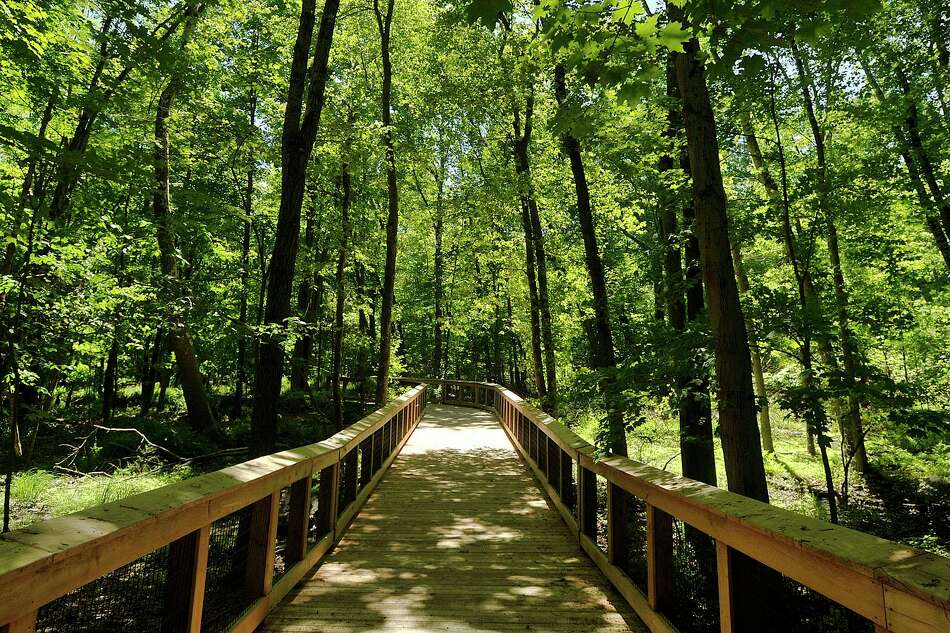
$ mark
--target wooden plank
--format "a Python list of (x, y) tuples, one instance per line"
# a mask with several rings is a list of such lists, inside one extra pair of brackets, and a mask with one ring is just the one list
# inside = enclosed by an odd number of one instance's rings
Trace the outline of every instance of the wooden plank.
[(166, 584), (165, 606), (161, 629), (162, 633), (200, 633), (207, 568), (210, 526), (206, 526), (174, 542), (169, 547), (169, 566)]
[(737, 630), (735, 626), (735, 619), (733, 615), (732, 566), (730, 547), (718, 540), (716, 544), (717, 562), (717, 574), (719, 602), (720, 624), (721, 633), (732, 633)]
[(9, 623), (0, 627), (0, 633), (36, 633), (37, 619), (38, 611), (32, 611)]
[(249, 596), (256, 597), (267, 594), (271, 589), (273, 578), (277, 523), (280, 495), (279, 491), (273, 493), (253, 504), (251, 510), (245, 581), (245, 590)]
[(308, 536), (311, 504), (312, 472), (305, 477), (291, 485), (289, 496), (289, 508), (287, 530), (287, 542), (285, 552), (285, 564), (290, 565), (304, 559), (308, 548)]
[(647, 520), (647, 561), (648, 583), (648, 599), (651, 608), (658, 611), (663, 611), (669, 608), (673, 594), (673, 541), (672, 516), (648, 504), (646, 508)]

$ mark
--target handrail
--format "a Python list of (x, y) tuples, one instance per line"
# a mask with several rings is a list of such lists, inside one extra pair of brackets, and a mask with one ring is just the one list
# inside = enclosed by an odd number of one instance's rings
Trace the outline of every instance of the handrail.
[[(332, 548), (349, 525), (417, 425), (425, 406), (428, 388), (421, 383), (393, 401), (322, 442), (279, 452), (97, 507), (35, 524), (0, 536), (0, 633), (34, 630), (39, 608), (163, 547), (169, 546), (167, 581), (162, 631), (200, 631), (201, 625), (210, 532), (213, 522), (248, 508), (247, 532), (246, 591), (251, 604), (229, 627), (229, 631), (253, 631), (275, 604)], [(288, 568), (278, 581), (274, 582), (274, 563), (281, 492), (286, 487), (289, 508), (285, 562)], [(311, 517), (313, 475), (320, 474), (316, 517)], [(309, 532), (314, 528), (321, 538), (309, 545)]]
[[(676, 631), (665, 610), (672, 596), (672, 522), (674, 518), (715, 539), (721, 631), (740, 631), (732, 587), (737, 577), (735, 552), (755, 560), (873, 622), (876, 632), (913, 633), (928, 631), (950, 631), (950, 560), (861, 532), (798, 514), (612, 454), (599, 455), (594, 447), (558, 421), (499, 384), (466, 381), (426, 380), (427, 385), (441, 385), (445, 402), (495, 411), (515, 447), (527, 462), (569, 527), (576, 533), (580, 544), (653, 631)], [(620, 502), (619, 490), (643, 501), (646, 515), (646, 587), (637, 586), (621, 568), (626, 546), (618, 536), (624, 533), (615, 509)], [(607, 553), (597, 546), (597, 475), (607, 480)]]

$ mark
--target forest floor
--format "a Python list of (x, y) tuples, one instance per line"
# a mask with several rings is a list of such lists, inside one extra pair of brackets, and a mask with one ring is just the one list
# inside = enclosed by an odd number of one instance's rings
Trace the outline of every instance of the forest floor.
[[(895, 447), (892, 441), (878, 437), (872, 432), (867, 435), (868, 452), (872, 467), (864, 477), (851, 473), (846, 506), (840, 503), (841, 484), (844, 472), (839, 445), (836, 441), (828, 448), (833, 475), (839, 493), (840, 521), (843, 525), (945, 556), (950, 556), (950, 527), (945, 519), (950, 513), (950, 475), (947, 471), (946, 445), (942, 446), (943, 453), (915, 455)], [(772, 426), (775, 452), (765, 457), (765, 465), (771, 503), (790, 511), (825, 520), (829, 520), (828, 501), (820, 458), (807, 453), (804, 426), (796, 419), (773, 414)], [(653, 412), (644, 424), (628, 434), (628, 449), (630, 458), (681, 475), (678, 420)], [(592, 443), (596, 433), (597, 419), (584, 417), (573, 430)], [(726, 487), (725, 470), (720, 441), (715, 437), (716, 467), (719, 487)]]

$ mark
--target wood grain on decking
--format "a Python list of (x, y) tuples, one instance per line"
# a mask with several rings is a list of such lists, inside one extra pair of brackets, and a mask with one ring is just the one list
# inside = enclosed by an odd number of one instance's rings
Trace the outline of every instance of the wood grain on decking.
[(413, 436), (332, 555), (303, 581), (276, 607), (258, 631), (267, 632), (338, 632), (391, 631), (481, 633), (508, 631), (638, 632), (648, 630), (579, 548), (555, 511), (551, 509), (492, 414), (465, 408), (430, 405)]

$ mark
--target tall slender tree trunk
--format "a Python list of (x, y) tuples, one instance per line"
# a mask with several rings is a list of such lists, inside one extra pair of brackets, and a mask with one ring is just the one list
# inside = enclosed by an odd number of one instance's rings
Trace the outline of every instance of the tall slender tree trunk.
[(530, 181), (530, 165), (528, 149), (531, 136), (534, 98), (532, 92), (526, 97), (524, 128), (522, 132), (521, 117), (517, 104), (513, 109), (513, 127), (516, 140), (514, 149), (516, 170), (519, 180), (519, 200), (521, 208), (521, 219), (525, 240), (526, 262), (526, 270), (529, 292), (529, 309), (530, 315), (533, 378), (541, 401), (546, 404), (549, 399), (547, 382), (543, 361), (540, 297), (538, 283), (537, 249), (534, 244), (536, 237), (532, 221), (531, 204), (532, 191)]
[[(857, 392), (858, 352), (849, 321), (848, 294), (843, 274), (837, 230), (829, 198), (831, 194), (826, 155), (825, 138), (815, 112), (810, 73), (796, 41), (792, 37), (791, 47), (798, 72), (801, 90), (805, 104), (805, 109), (815, 144), (819, 178), (819, 204), (824, 216), (837, 312), (838, 327), (845, 377), (848, 388), (846, 399), (847, 406), (841, 424), (848, 454), (852, 456), (852, 467), (859, 472), (865, 472), (867, 468), (867, 459), (864, 441), (863, 425)], [(826, 476), (832, 510), (833, 520), (837, 518), (834, 506), (835, 489), (830, 479), (830, 466), (826, 464)], [(827, 450), (823, 444), (819, 449)]]
[[(696, 230), (709, 311), (709, 319), (715, 346), (719, 424), (729, 490), (767, 502), (768, 496), (760, 439), (756, 418), (755, 396), (752, 381), (749, 343), (731, 258), (725, 193), (721, 174), (716, 126), (697, 40), (693, 39), (684, 44), (684, 53), (675, 54), (675, 67), (684, 110), (684, 120), (693, 185), (693, 204), (696, 215)], [(672, 20), (684, 21), (681, 9), (671, 4), (668, 8)]]
[[(594, 368), (601, 371), (600, 386), (607, 410), (608, 449), (618, 455), (627, 456), (627, 450), (623, 411), (619, 405), (614, 372), (616, 364), (609, 310), (609, 304), (602, 259), (599, 252), (589, 190), (579, 142), (569, 130), (561, 134), (562, 149), (569, 159), (574, 182), (577, 201), (577, 212), (584, 244), (586, 266), (591, 286), (594, 311), (594, 328), (597, 343), (593, 352)], [(559, 109), (563, 111), (567, 106), (566, 72), (563, 65), (557, 64), (554, 71), (555, 94)]]
[[(812, 353), (813, 323), (823, 323), (822, 309), (810, 274), (810, 261), (799, 258), (795, 234), (791, 220), (790, 204), (787, 193), (788, 186), (784, 146), (774, 100), (774, 83), (770, 95), (770, 114), (774, 130), (782, 185), (780, 190), (766, 164), (749, 114), (744, 112), (740, 118), (743, 132), (758, 179), (765, 189), (770, 205), (781, 218), (783, 246), (788, 260), (792, 267), (797, 288), (803, 327), (800, 355), (802, 366), (801, 382), (809, 392), (813, 390), (814, 374), (812, 363)], [(811, 425), (806, 426), (806, 449), (809, 455), (816, 455), (815, 434), (816, 429)], [(829, 344), (824, 336), (818, 338), (819, 349), (826, 363), (832, 363), (834, 358)]]
[[(758, 403), (758, 417), (763, 449), (766, 453), (775, 453), (771, 425), (770, 404), (766, 387), (761, 357), (758, 345), (752, 344), (751, 349), (751, 360), (754, 386)], [(740, 247), (734, 239), (731, 244), (733, 261), (736, 273), (738, 288), (741, 295), (747, 294), (750, 289), (749, 280), (745, 270)]]
[(397, 173), (391, 110), (392, 68), (390, 53), (390, 39), (395, 0), (389, 0), (385, 16), (381, 13), (378, 0), (374, 0), (374, 10), (381, 41), (383, 76), (381, 100), (386, 158), (388, 202), (388, 213), (386, 227), (386, 252), (380, 325), (380, 348), (376, 389), (376, 404), (383, 404), (388, 401), (394, 295), (397, 249), (399, 209)]
[(351, 177), (345, 148), (339, 181), (339, 186), (341, 201), (341, 235), (336, 268), (336, 299), (333, 332), (333, 346), (331, 379), (334, 409), (334, 418), (337, 431), (342, 430), (344, 424), (343, 415), (343, 401), (341, 385), (341, 374), (343, 358), (344, 324), (346, 251), (348, 247), (349, 222), (349, 213), (351, 202)]
[(444, 278), (444, 257), (443, 244), (444, 222), (441, 195), (441, 185), (436, 207), (436, 216), (434, 224), (435, 238), (434, 271), (434, 317), (433, 332), (434, 340), (433, 363), (432, 371), (435, 378), (441, 378), (443, 374), (443, 326)]
[[(243, 407), (245, 386), (247, 381), (248, 316), (250, 248), (252, 221), (254, 207), (253, 202), (256, 167), (254, 157), (248, 155), (248, 160), (243, 198), (243, 210), (244, 214), (242, 239), (238, 331), (236, 362), (236, 379), (231, 418), (236, 419), (240, 417)], [(256, 116), (257, 94), (252, 92), (250, 100), (248, 116), (250, 127), (256, 129)]]
[[(166, 288), (166, 294), (173, 302), (184, 296), (178, 266), (179, 256), (170, 208), (169, 155), (170, 146), (167, 121), (178, 93), (182, 86), (181, 70), (174, 70), (159, 98), (154, 127), (155, 148), (154, 153), (154, 169), (155, 187), (152, 204), (160, 253), (160, 266)], [(198, 433), (209, 434), (214, 431), (215, 422), (198, 363), (189, 327), (183, 314), (173, 314), (169, 326), (171, 346), (175, 354), (179, 379), (186, 404), (190, 424)], [(184, 31), (182, 44), (183, 48), (190, 38), (198, 14), (189, 18)]]
[[(901, 157), (907, 171), (910, 185), (916, 195), (924, 215), (924, 222), (934, 239), (935, 244), (942, 256), (946, 267), (950, 272), (950, 240), (941, 222), (941, 210), (939, 205), (931, 199), (925, 186), (919, 169), (912, 155), (911, 145), (901, 125), (895, 124), (892, 129)], [(882, 105), (886, 103), (886, 96), (867, 59), (859, 55), (859, 61), (864, 73), (878, 100)], [(910, 120), (916, 122), (916, 116)], [(906, 116), (903, 122), (908, 123)]]
[(340, 0), (325, 0), (317, 38), (313, 45), (313, 62), (308, 64), (315, 21), (315, 0), (303, 0), (293, 54), (281, 141), (281, 197), (268, 277), (266, 307), (264, 313), (264, 323), (280, 329), (281, 335), (266, 337), (261, 341), (255, 373), (255, 394), (251, 425), (251, 454), (272, 452), (276, 437), (277, 407), (280, 395), (284, 361), (282, 341), (290, 311), (290, 301), (299, 243), (300, 221), (307, 170), (319, 126), (324, 103), (330, 53)]

